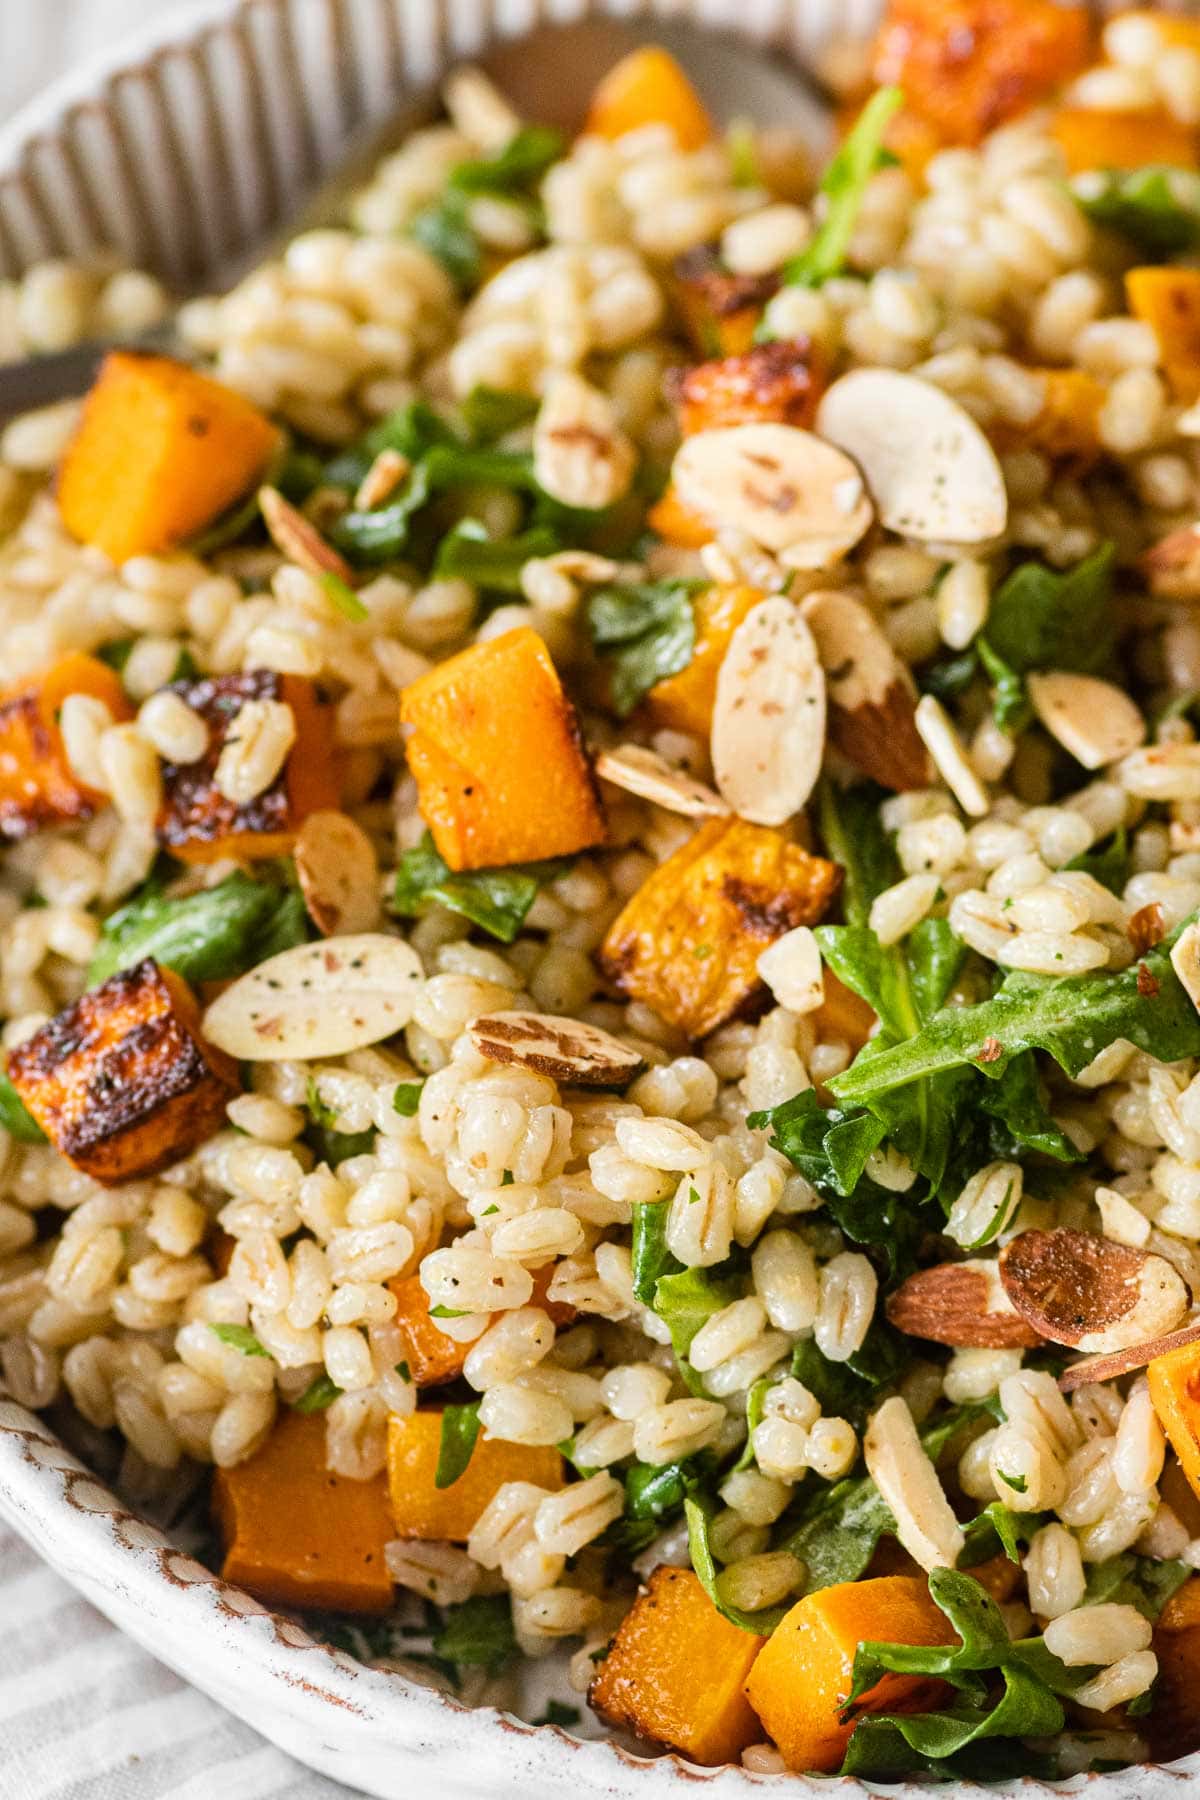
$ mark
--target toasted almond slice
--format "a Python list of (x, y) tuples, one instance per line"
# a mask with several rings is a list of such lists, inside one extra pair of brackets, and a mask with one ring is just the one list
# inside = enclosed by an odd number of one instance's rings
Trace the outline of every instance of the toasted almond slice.
[(1083, 1358), (1066, 1369), (1057, 1382), (1062, 1391), (1070, 1392), (1084, 1385), (1113, 1380), (1142, 1367), (1162, 1356), (1200, 1339), (1200, 1321), (1181, 1329), (1113, 1353)]
[(729, 808), (723, 799), (704, 783), (684, 771), (674, 767), (655, 752), (643, 746), (628, 744), (601, 752), (595, 762), (595, 773), (603, 780), (627, 792), (649, 801), (670, 812), (693, 817), (727, 816)]
[(308, 914), (324, 937), (371, 931), (380, 921), (379, 869), (370, 839), (344, 812), (322, 809), (307, 816), (294, 846), (294, 862)]
[(297, 946), (269, 959), (231, 984), (209, 1007), (203, 1019), (203, 1035), (218, 1048), (243, 1061), (299, 1060), (344, 1054), (388, 1038), (408, 1024), (425, 975), (416, 952), (403, 939), (381, 933), (367, 933)]
[(915, 375), (883, 368), (856, 369), (833, 383), (822, 398), (815, 423), (818, 433), (853, 457), (862, 470), (881, 523), (896, 532), (919, 541), (958, 544), (984, 543), (1001, 535), (1007, 523), (1007, 490), (997, 456), (977, 423), (961, 405), (935, 385)]
[(805, 429), (774, 423), (752, 423), (699, 432), (685, 440), (673, 461), (672, 480), (681, 502), (715, 525), (744, 532), (760, 546), (773, 552), (788, 551), (791, 565), (820, 569), (840, 558), (862, 538), (874, 516), (859, 470), (843, 453)]
[(1138, 748), (1146, 739), (1145, 719), (1131, 698), (1114, 684), (1091, 676), (1061, 671), (1028, 674), (1027, 687), (1032, 706), (1044, 728), (1079, 762), (1089, 770), (1098, 769)]
[(720, 794), (741, 818), (761, 825), (780, 826), (805, 804), (819, 776), (825, 740), (825, 684), (813, 635), (792, 601), (773, 597), (754, 606), (732, 636), (718, 674), (711, 743), (714, 772)]
[(355, 510), (369, 510), (378, 506), (389, 497), (410, 472), (411, 466), (410, 460), (395, 448), (387, 447), (378, 453), (356, 491), (353, 503)]
[(1161, 598), (1189, 602), (1200, 601), (1200, 521), (1173, 530), (1156, 543), (1142, 556), (1141, 567), (1152, 594)]
[(923, 788), (932, 780), (931, 762), (915, 725), (916, 690), (911, 678), (868, 608), (848, 594), (828, 589), (807, 595), (799, 609), (813, 633), (825, 675), (830, 738), (845, 757), (866, 775), (897, 791)]
[(1014, 1309), (1002, 1286), (995, 1261), (972, 1261), (921, 1269), (904, 1281), (888, 1298), (885, 1309), (890, 1323), (910, 1336), (958, 1348), (1034, 1348), (1043, 1342), (1041, 1335)]
[(1166, 934), (1165, 920), (1161, 902), (1153, 901), (1136, 910), (1128, 919), (1126, 933), (1136, 954), (1140, 957), (1160, 942)]
[(1190, 925), (1184, 930), (1171, 948), (1170, 959), (1177, 976), (1195, 1007), (1200, 1011), (1200, 921)]
[(1015, 1238), (1001, 1251), (1000, 1270), (1004, 1288), (1017, 1311), (1042, 1337), (1091, 1353), (1111, 1353), (1175, 1329), (1188, 1311), (1189, 1297), (1185, 1282), (1166, 1259), (1092, 1234), (1062, 1228), (1049, 1231), (1026, 1231)]
[(258, 494), (260, 509), (269, 534), (276, 546), (287, 559), (319, 579), (322, 575), (331, 574), (352, 587), (355, 574), (350, 566), (320, 534), (308, 519), (274, 487), (263, 485)]
[(572, 1019), (514, 1010), (480, 1016), (468, 1025), (468, 1034), (477, 1050), (489, 1060), (528, 1068), (566, 1084), (621, 1088), (633, 1080), (645, 1064), (642, 1056), (603, 1030)]

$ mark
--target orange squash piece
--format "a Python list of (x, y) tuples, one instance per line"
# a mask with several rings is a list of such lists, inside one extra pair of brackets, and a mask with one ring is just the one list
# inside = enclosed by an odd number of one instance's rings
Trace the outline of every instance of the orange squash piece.
[[(706, 739), (710, 732), (719, 669), (735, 629), (763, 596), (762, 591), (743, 584), (714, 586), (701, 591), (692, 600), (695, 628), (695, 641), (692, 657), (684, 668), (652, 686), (644, 702), (655, 726), (682, 731)], [(706, 526), (705, 543), (712, 537), (712, 526)]]
[[(171, 689), (204, 718), (209, 728), (209, 747), (199, 760), (185, 765), (166, 763), (163, 767), (164, 804), (157, 825), (158, 841), (175, 856), (195, 864), (232, 858), (248, 861), (287, 854), (301, 825), (312, 811), (338, 807), (339, 791), (329, 709), (319, 702), (313, 683), (305, 677), (258, 670), (173, 683)], [(215, 787), (213, 776), (225, 739), (242, 705), (251, 700), (274, 700), (290, 705), (296, 722), (296, 740), (279, 776), (264, 791), (243, 805), (230, 800)]]
[(1084, 467), (1098, 459), (1102, 449), (1099, 433), (1099, 416), (1107, 391), (1096, 378), (1083, 370), (1063, 368), (1031, 369), (1043, 379), (1045, 396), (1041, 411), (1026, 425), (998, 424), (988, 432), (997, 449), (1036, 448), (1055, 461), (1068, 461)]
[(757, 999), (763, 991), (756, 965), (761, 951), (792, 928), (820, 920), (837, 890), (841, 870), (789, 842), (780, 832), (732, 817), (708, 821), (640, 887), (611, 926), (600, 950), (601, 968), (619, 991), (652, 1007), (661, 1017), (691, 1038), (703, 1037)]
[(681, 433), (686, 437), (705, 430), (758, 422), (775, 422), (801, 427), (810, 427), (825, 382), (823, 361), (809, 339), (775, 340), (754, 346), (746, 352), (698, 364), (684, 371), (678, 379), (676, 394)]
[(779, 276), (775, 271), (753, 276), (732, 274), (724, 269), (714, 248), (702, 245), (679, 256), (672, 267), (671, 294), (687, 334), (701, 357), (740, 355), (750, 350), (765, 305), (779, 288)]
[(1185, 1344), (1151, 1361), (1146, 1369), (1151, 1398), (1159, 1420), (1194, 1493), (1200, 1497), (1200, 1343)]
[(1158, 1663), (1158, 1675), (1148, 1727), (1152, 1751), (1156, 1759), (1167, 1760), (1190, 1753), (1200, 1746), (1200, 1577), (1193, 1576), (1168, 1600), (1156, 1624), (1152, 1644)]
[(1168, 48), (1188, 48), (1200, 53), (1200, 19), (1149, 8), (1134, 15), (1152, 20), (1163, 45)]
[[(439, 1329), (437, 1321), (430, 1316), (429, 1298), (417, 1275), (391, 1280), (387, 1285), (398, 1302), (394, 1321), (403, 1335), (407, 1348), (406, 1360), (414, 1384), (419, 1388), (442, 1385), (460, 1376), (471, 1343), (458, 1343)], [(576, 1309), (566, 1304), (548, 1300), (546, 1292), (557, 1266), (552, 1262), (533, 1272), (533, 1290), (528, 1305), (543, 1309), (557, 1327), (568, 1325), (577, 1317)]]
[(114, 563), (172, 548), (198, 533), (255, 484), (280, 442), (278, 431), (268, 418), (239, 394), (182, 363), (160, 356), (123, 351), (109, 353), (87, 398), (78, 430), (68, 447), (59, 472), (58, 501), (64, 524), (74, 537), (103, 551)]
[(529, 627), (521, 627), (467, 649), (438, 665), (402, 691), (400, 722), (412, 730), (407, 743), (408, 764), (417, 784), (420, 809), (444, 861), (457, 871), (566, 856), (602, 842), (606, 831), (595, 781), (582, 749), (578, 721), (541, 637)]
[(683, 502), (673, 484), (668, 485), (658, 500), (647, 512), (647, 525), (661, 540), (678, 548), (699, 549), (712, 540), (715, 528), (710, 520)]
[(118, 972), (55, 1017), (10, 1052), (7, 1072), (22, 1101), (58, 1151), (85, 1173), (107, 1185), (147, 1176), (183, 1158), (223, 1123), (226, 1103), (239, 1088), (235, 1063), (200, 1036), (199, 1009), (185, 981), (148, 958), (132, 968)]
[(588, 1690), (591, 1707), (612, 1725), (678, 1751), (696, 1763), (711, 1766), (737, 1761), (741, 1752), (761, 1735), (743, 1686), (764, 1640), (732, 1625), (715, 1608), (692, 1570), (660, 1565), (623, 1620)]
[(525, 1481), (549, 1490), (558, 1490), (564, 1483), (564, 1459), (555, 1447), (529, 1447), (489, 1438), (481, 1432), (467, 1467), (457, 1481), (442, 1490), (434, 1486), (441, 1441), (442, 1413), (430, 1410), (390, 1418), (387, 1450), (389, 1490), (396, 1537), (464, 1542), (499, 1488), (509, 1481)]
[(385, 1613), (393, 1605), (394, 1591), (383, 1551), (394, 1534), (383, 1474), (361, 1483), (331, 1472), (325, 1467), (326, 1431), (324, 1415), (284, 1411), (265, 1444), (251, 1458), (231, 1469), (218, 1469), (213, 1477), (212, 1510), (224, 1544), (223, 1579), (242, 1587), (266, 1605), (367, 1614)]
[(846, 1043), (855, 1055), (868, 1040), (877, 1022), (877, 1016), (868, 1003), (844, 984), (829, 967), (823, 969), (824, 998), (813, 1014), (814, 1026), (819, 1040), (839, 1040)]
[(631, 52), (607, 72), (593, 92), (584, 127), (584, 133), (615, 140), (652, 124), (670, 127), (680, 148), (688, 152), (707, 144), (714, 134), (710, 117), (694, 88), (675, 59), (659, 46), (648, 46)]
[(975, 144), (996, 127), (1038, 103), (1082, 70), (1091, 59), (1091, 30), (1087, 11), (1083, 6), (1058, 4), (1058, 0), (890, 0), (874, 47), (873, 76), (878, 85), (897, 84), (904, 90), (907, 105), (931, 124), (946, 144)]
[[(854, 1723), (840, 1723), (839, 1711), (851, 1689), (853, 1664), (858, 1645), (866, 1640), (929, 1646), (958, 1642), (945, 1617), (930, 1599), (925, 1580), (898, 1575), (835, 1585), (806, 1596), (789, 1611), (755, 1661), (746, 1684), (748, 1699), (791, 1771), (833, 1771), (841, 1763)], [(922, 1711), (937, 1704), (945, 1685), (922, 1677), (889, 1674), (855, 1704), (858, 1712)]]
[(1124, 278), (1130, 313), (1152, 326), (1160, 345), (1162, 366), (1175, 397), (1189, 404), (1200, 397), (1200, 270), (1153, 266), (1130, 269)]
[(82, 783), (69, 766), (58, 722), (63, 701), (71, 694), (85, 694), (103, 701), (116, 721), (127, 721), (133, 714), (117, 673), (96, 657), (71, 651), (56, 663), (0, 692), (0, 839), (17, 840), (45, 826), (85, 820), (108, 801), (106, 795)]
[(1192, 168), (1197, 166), (1198, 137), (1194, 129), (1180, 123), (1163, 109), (1151, 108), (1136, 110), (1108, 109), (1066, 105), (1057, 109), (1051, 123), (1052, 134), (1062, 151), (1070, 174), (1103, 169), (1132, 170), (1155, 164)]

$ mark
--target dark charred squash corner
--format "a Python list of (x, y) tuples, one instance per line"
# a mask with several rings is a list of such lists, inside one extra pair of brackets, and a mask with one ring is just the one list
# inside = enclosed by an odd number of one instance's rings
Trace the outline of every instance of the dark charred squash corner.
[(234, 1063), (200, 1039), (198, 1007), (184, 981), (148, 958), (131, 969), (117, 973), (46, 1024), (10, 1054), (7, 1073), (28, 1109), (59, 1152), (95, 1179), (107, 1185), (145, 1176), (183, 1158), (222, 1123), (226, 1101), (238, 1086)]

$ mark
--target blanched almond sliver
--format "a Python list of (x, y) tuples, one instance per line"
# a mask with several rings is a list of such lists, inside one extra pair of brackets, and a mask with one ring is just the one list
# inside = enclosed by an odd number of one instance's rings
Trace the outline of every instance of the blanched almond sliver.
[(402, 939), (381, 933), (366, 933), (297, 946), (269, 959), (231, 984), (206, 1011), (201, 1031), (207, 1040), (241, 1061), (303, 1060), (344, 1054), (390, 1037), (408, 1024), (425, 975), (416, 952)]
[(1057, 1384), (1063, 1392), (1070, 1392), (1081, 1386), (1095, 1382), (1106, 1382), (1143, 1367), (1160, 1357), (1193, 1342), (1200, 1341), (1200, 1321), (1172, 1333), (1105, 1355), (1097, 1355), (1082, 1359), (1064, 1371)]
[(1027, 689), (1035, 712), (1048, 733), (1088, 770), (1098, 769), (1138, 748), (1145, 741), (1146, 727), (1142, 714), (1130, 697), (1112, 683), (1090, 676), (1061, 671), (1028, 674)]
[(1091, 1353), (1112, 1353), (1174, 1330), (1188, 1312), (1189, 1292), (1178, 1272), (1164, 1258), (1094, 1235), (1067, 1229), (1026, 1231), (1013, 1239), (1000, 1254), (1000, 1271), (1006, 1293), (1017, 1311), (1043, 1338)]
[(369, 510), (378, 506), (387, 499), (407, 476), (411, 467), (409, 459), (396, 449), (388, 447), (378, 453), (355, 493), (353, 503), (355, 510)]
[(478, 1017), (468, 1025), (468, 1035), (478, 1051), (489, 1060), (528, 1068), (567, 1084), (611, 1087), (628, 1085), (644, 1066), (642, 1056), (601, 1029), (571, 1019), (513, 1010)]
[(294, 860), (307, 911), (323, 937), (371, 931), (380, 919), (379, 869), (370, 840), (355, 822), (341, 811), (325, 810), (310, 814), (300, 830), (294, 848)]
[(804, 429), (776, 423), (752, 423), (696, 433), (684, 441), (673, 462), (672, 481), (682, 503), (718, 528), (742, 531), (761, 547), (774, 552), (789, 551), (789, 565), (820, 569), (839, 558), (861, 540), (873, 517), (860, 472), (842, 452)]
[(274, 487), (262, 486), (258, 495), (260, 509), (268, 532), (276, 546), (287, 559), (317, 578), (329, 573), (349, 585), (353, 585), (354, 573), (350, 566), (321, 535), (307, 518)]
[(774, 597), (753, 607), (734, 633), (718, 674), (711, 743), (714, 772), (719, 792), (738, 816), (756, 824), (779, 826), (791, 817), (806, 803), (819, 775), (825, 744), (825, 682), (812, 633), (792, 601)]
[(674, 813), (695, 817), (724, 816), (730, 811), (724, 800), (704, 783), (682, 770), (675, 768), (655, 752), (645, 747), (631, 744), (600, 752), (595, 761), (595, 772), (600, 779)]

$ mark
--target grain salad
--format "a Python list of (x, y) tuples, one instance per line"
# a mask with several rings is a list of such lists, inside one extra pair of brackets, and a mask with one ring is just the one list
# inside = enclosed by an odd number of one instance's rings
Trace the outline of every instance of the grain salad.
[[(177, 355), (113, 349), (86, 397), (11, 421), (0, 435), (0, 1047), (0, 1391), (87, 1434), (131, 1502), (209, 1520), (214, 1567), (363, 1656), (479, 1701), (513, 1705), (513, 1668), (558, 1650), (573, 1694), (546, 1718), (762, 1774), (1050, 1778), (1188, 1753), (1200, 1735), (1200, 22), (1136, 10), (1094, 32), (1084, 9), (1047, 0), (891, 0), (870, 53), (843, 67), (832, 158), (778, 129), (719, 128), (664, 50), (640, 49), (601, 78), (575, 139), (519, 117), (477, 69), (446, 82), (445, 117), (384, 160), (338, 226), (304, 233), (230, 292), (179, 307)], [(45, 264), (0, 290), (0, 359), (157, 324), (169, 297), (137, 270)]]

